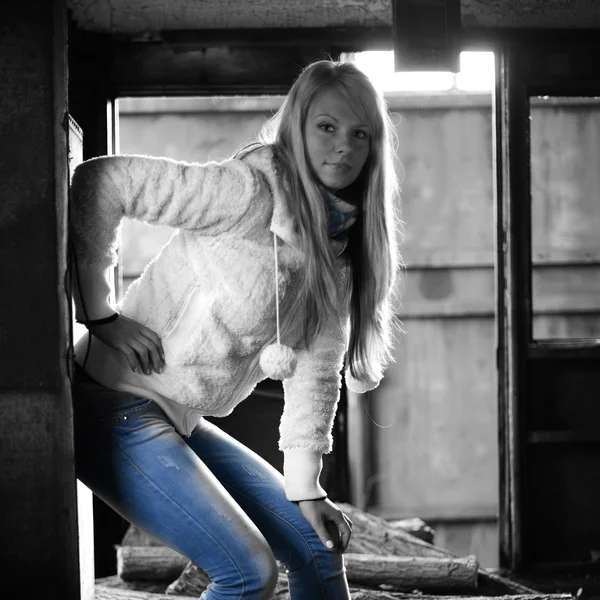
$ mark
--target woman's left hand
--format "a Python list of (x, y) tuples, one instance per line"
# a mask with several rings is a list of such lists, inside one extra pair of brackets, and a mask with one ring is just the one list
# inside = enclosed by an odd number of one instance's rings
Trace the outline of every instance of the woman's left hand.
[(325, 546), (332, 549), (336, 549), (341, 553), (345, 552), (348, 546), (351, 534), (352, 524), (349, 518), (345, 515), (341, 509), (328, 499), (320, 500), (307, 500), (298, 502), (299, 507), (304, 517), (311, 525)]

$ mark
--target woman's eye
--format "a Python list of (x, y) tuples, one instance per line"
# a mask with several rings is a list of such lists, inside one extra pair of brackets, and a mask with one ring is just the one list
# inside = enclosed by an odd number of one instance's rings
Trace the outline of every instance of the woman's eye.
[(325, 131), (334, 131), (334, 127), (330, 124), (326, 123), (323, 123), (319, 125), (319, 128)]
[(367, 139), (368, 137), (368, 133), (364, 131), (358, 130), (355, 135), (360, 139)]

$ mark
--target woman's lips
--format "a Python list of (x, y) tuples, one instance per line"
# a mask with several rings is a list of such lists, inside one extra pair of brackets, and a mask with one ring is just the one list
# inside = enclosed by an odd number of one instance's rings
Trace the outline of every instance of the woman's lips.
[(327, 166), (335, 170), (346, 171), (351, 169), (351, 166), (347, 163), (325, 163), (326, 165)]

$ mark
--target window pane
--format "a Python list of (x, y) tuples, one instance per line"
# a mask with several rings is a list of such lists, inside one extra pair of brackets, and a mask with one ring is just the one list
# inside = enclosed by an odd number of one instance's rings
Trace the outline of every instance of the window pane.
[(600, 98), (543, 97), (530, 98), (531, 133), (532, 271), (533, 335), (534, 339), (600, 338)]

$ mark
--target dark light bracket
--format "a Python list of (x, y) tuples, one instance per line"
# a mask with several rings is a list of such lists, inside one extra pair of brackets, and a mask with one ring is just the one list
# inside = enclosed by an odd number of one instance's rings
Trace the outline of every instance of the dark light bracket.
[(393, 36), (396, 71), (449, 71), (455, 73), (460, 71), (461, 29), (460, 0), (392, 0), (393, 16)]

